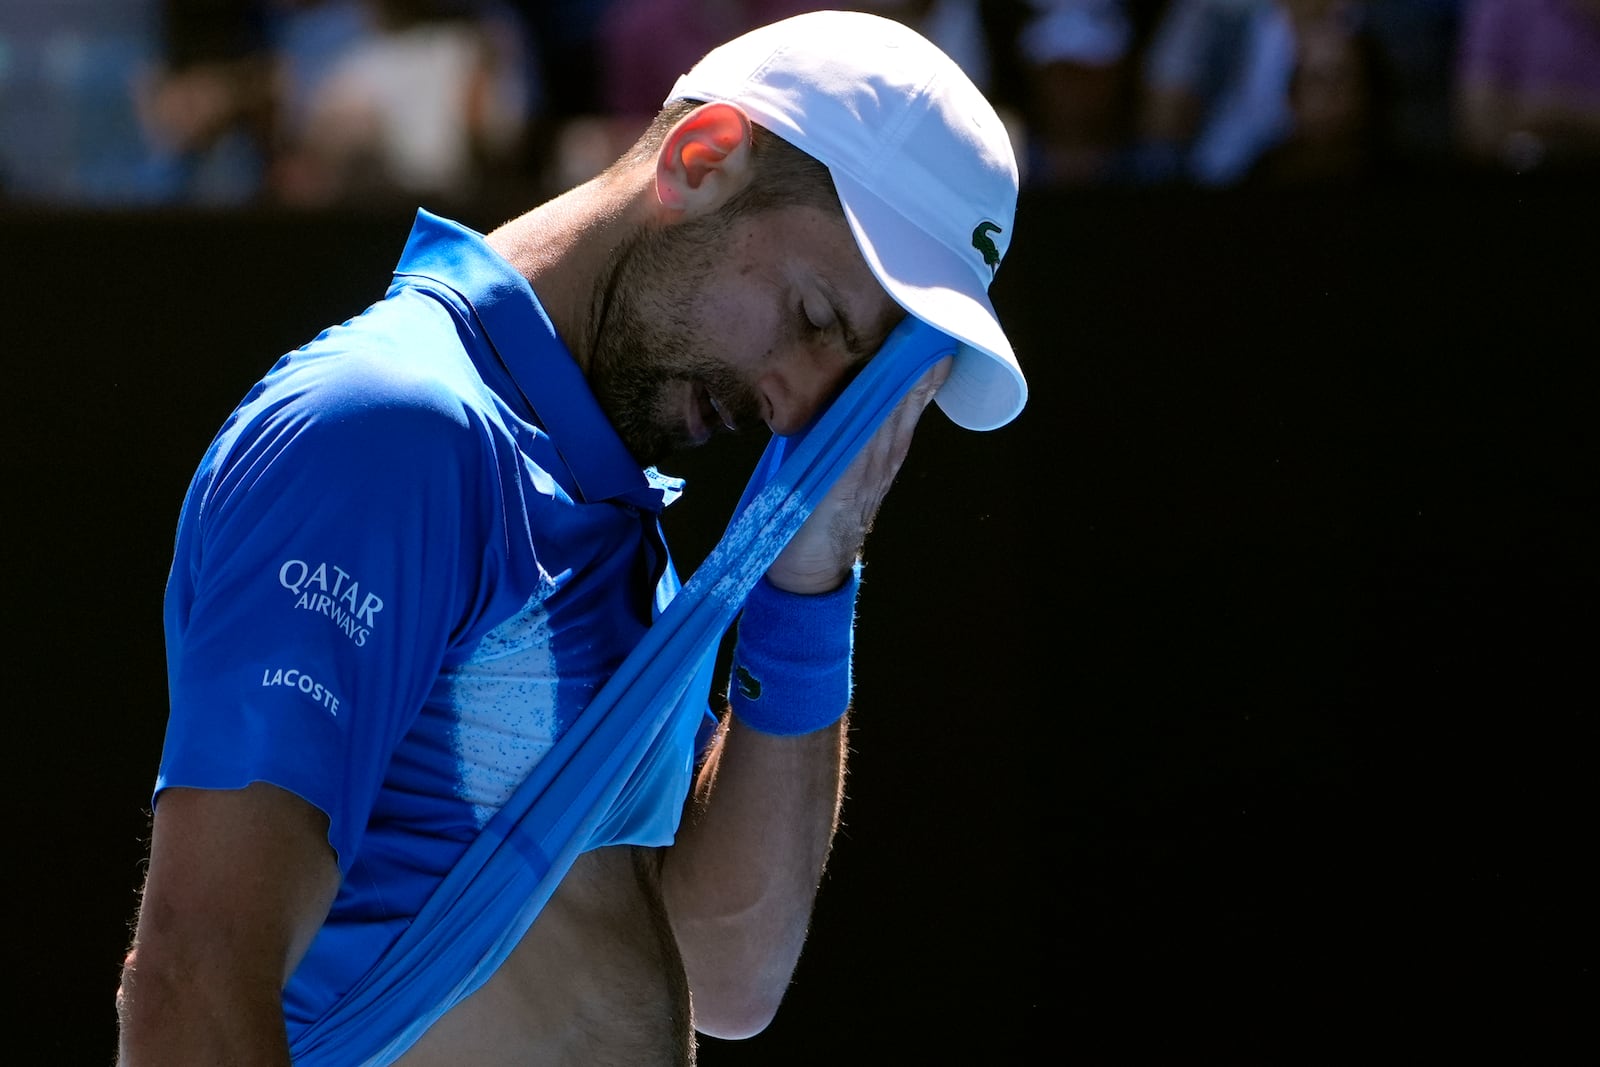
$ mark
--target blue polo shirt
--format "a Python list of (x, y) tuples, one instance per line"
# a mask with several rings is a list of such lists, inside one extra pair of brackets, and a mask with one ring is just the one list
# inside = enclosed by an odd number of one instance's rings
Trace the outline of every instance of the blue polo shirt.
[[(282, 358), (232, 413), (203, 458), (183, 503), (165, 605), (170, 714), (155, 795), (167, 787), (236, 788), (262, 780), (296, 793), (326, 812), (343, 882), (330, 916), (284, 993), (290, 1033), (314, 1020), (382, 954), (479, 830), (587, 705), (678, 587), (657, 519), (682, 484), (640, 467), (617, 437), (525, 279), (466, 227), (420, 212), (387, 295), (368, 310)], [(627, 808), (610, 813), (597, 844), (671, 842), (711, 711), (674, 724), (624, 792)]]

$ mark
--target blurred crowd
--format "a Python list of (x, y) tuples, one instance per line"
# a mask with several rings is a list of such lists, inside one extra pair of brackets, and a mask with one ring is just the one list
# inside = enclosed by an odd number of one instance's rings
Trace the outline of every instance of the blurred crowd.
[[(678, 75), (711, 46), (750, 27), (819, 6), (790, 0), (7, 0), (0, 8), (0, 202), (94, 207), (153, 205), (343, 207), (456, 203), (490, 195), (529, 204), (593, 176), (639, 133)], [(989, 94), (1013, 131), (1025, 187), (1192, 185), (1210, 187), (1382, 181), (1457, 175), (1600, 172), (1600, 0), (859, 0), (851, 6), (908, 22), (947, 50)]]

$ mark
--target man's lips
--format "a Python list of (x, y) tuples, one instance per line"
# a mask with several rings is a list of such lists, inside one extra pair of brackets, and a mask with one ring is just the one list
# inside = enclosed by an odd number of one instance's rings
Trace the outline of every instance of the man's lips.
[(736, 432), (738, 428), (736, 419), (716, 397), (708, 392), (707, 400), (716, 417), (726, 429)]
[(690, 403), (686, 414), (688, 437), (694, 444), (703, 444), (720, 429), (737, 430), (737, 422), (723, 402), (711, 394), (705, 386), (693, 383), (690, 393)]

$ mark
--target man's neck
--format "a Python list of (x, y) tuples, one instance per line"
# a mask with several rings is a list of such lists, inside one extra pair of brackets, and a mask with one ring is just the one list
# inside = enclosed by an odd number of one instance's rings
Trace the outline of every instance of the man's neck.
[(501, 225), (487, 236), (488, 244), (528, 280), (558, 334), (586, 374), (589, 367), (597, 314), (595, 294), (609, 272), (613, 253), (639, 225), (642, 193), (620, 179), (601, 176), (562, 194)]

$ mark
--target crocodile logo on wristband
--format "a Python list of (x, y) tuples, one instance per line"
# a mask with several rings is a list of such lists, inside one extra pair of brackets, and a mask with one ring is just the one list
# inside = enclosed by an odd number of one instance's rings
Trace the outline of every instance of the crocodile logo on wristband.
[(737, 684), (741, 696), (749, 700), (758, 700), (761, 695), (761, 682), (748, 671), (743, 665), (738, 664), (735, 671)]

